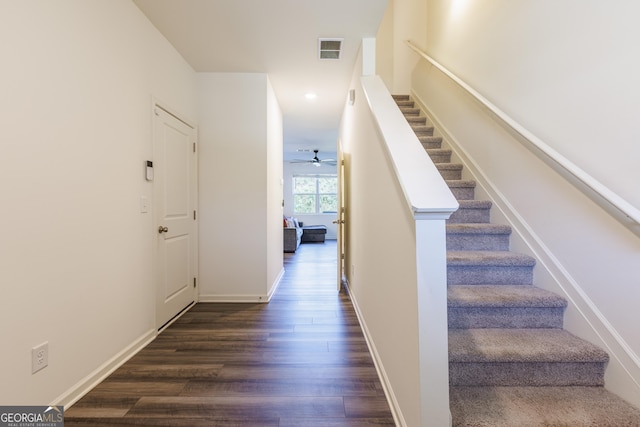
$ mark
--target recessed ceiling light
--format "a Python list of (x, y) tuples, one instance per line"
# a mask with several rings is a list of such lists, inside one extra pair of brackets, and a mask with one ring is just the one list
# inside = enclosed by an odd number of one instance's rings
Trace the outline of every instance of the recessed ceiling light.
[(313, 100), (317, 98), (317, 95), (314, 93), (307, 93), (306, 95), (305, 93), (305, 98), (309, 100)]

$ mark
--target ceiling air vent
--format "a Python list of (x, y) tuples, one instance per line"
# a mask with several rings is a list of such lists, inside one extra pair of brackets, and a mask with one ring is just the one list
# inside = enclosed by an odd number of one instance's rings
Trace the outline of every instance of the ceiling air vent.
[(331, 59), (336, 60), (340, 59), (342, 45), (344, 38), (320, 38), (319, 41), (319, 59)]

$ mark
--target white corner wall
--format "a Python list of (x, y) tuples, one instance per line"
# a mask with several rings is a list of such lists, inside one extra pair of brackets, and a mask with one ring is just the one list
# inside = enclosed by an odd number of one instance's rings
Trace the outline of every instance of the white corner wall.
[(283, 195), (282, 179), (283, 175), (283, 116), (276, 96), (271, 83), (267, 79), (267, 103), (266, 107), (267, 121), (267, 153), (266, 157), (267, 167), (266, 175), (267, 195), (265, 210), (266, 210), (266, 229), (267, 275), (266, 279), (267, 285), (267, 295), (272, 296), (275, 291), (284, 272), (283, 263), (283, 240), (282, 219), (283, 211), (282, 207)]
[(199, 106), (199, 151), (200, 257), (200, 301), (266, 301), (282, 270), (282, 195), (280, 185), (282, 174), (282, 116), (266, 74), (238, 73), (198, 73)]
[[(158, 98), (188, 119), (196, 118), (196, 86), (195, 73), (130, 0), (63, 0), (52, 2), (24, 0), (0, 2), (0, 50), (2, 56), (0, 110), (0, 121), (3, 130), (0, 180), (2, 235), (0, 242), (0, 282), (3, 290), (0, 311), (0, 339), (3, 344), (0, 371), (0, 401), (4, 405), (68, 404), (119, 357), (155, 335), (155, 290), (152, 280), (153, 223), (151, 213), (140, 213), (140, 196), (152, 197), (152, 185), (144, 180), (143, 161), (152, 157), (152, 97)], [(49, 366), (31, 375), (31, 348), (45, 341), (49, 342)]]

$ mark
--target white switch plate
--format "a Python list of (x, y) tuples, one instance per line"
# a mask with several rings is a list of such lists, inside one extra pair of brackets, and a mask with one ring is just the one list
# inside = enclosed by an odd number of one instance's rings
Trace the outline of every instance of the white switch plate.
[(145, 196), (141, 196), (140, 201), (140, 212), (143, 213), (148, 213), (148, 208), (149, 210), (148, 203), (148, 198)]

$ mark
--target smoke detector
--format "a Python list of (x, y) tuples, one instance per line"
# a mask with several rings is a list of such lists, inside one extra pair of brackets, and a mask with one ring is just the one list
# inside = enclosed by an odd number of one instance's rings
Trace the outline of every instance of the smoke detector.
[(344, 38), (320, 38), (318, 43), (319, 59), (339, 60), (341, 55), (342, 45)]

